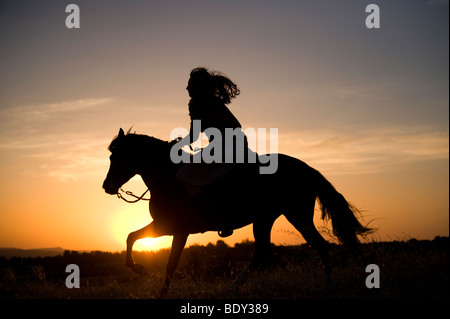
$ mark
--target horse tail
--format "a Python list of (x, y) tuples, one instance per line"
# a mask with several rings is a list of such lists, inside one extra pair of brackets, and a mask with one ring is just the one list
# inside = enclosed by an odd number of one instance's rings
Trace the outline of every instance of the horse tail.
[(332, 184), (321, 174), (317, 172), (319, 176), (318, 181), (318, 191), (317, 195), (319, 200), (320, 206), (322, 213), (322, 219), (331, 219), (332, 223), (333, 233), (342, 244), (349, 246), (355, 246), (360, 243), (356, 235), (366, 235), (373, 231), (373, 229), (362, 225), (355, 216), (360, 215), (359, 210), (347, 202), (343, 195), (336, 191)]

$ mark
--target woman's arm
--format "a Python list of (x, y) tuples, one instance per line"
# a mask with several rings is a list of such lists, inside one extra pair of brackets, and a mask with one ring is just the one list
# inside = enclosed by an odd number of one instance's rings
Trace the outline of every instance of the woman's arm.
[(177, 144), (181, 147), (186, 146), (184, 145), (189, 145), (193, 143), (198, 140), (199, 137), (201, 132), (201, 128), (194, 131), (194, 127), (193, 122), (191, 119), (190, 128), (190, 133), (179, 141)]

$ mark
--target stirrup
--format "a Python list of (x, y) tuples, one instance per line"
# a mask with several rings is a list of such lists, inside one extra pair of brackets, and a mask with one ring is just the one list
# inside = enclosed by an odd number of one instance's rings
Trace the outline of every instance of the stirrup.
[(219, 236), (223, 238), (230, 236), (233, 234), (233, 230), (219, 230), (218, 233)]

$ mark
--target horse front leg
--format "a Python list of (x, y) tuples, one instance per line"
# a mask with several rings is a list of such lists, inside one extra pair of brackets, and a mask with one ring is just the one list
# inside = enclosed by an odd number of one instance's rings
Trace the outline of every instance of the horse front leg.
[(178, 265), (181, 254), (185, 246), (189, 234), (176, 234), (173, 238), (172, 246), (168, 262), (166, 269), (166, 276), (164, 285), (161, 292), (161, 297), (164, 297), (167, 293), (169, 287), (172, 280), (173, 275)]
[(132, 250), (134, 243), (138, 240), (143, 238), (152, 237), (158, 237), (155, 232), (154, 221), (148, 225), (134, 232), (132, 232), (128, 235), (126, 243), (127, 243), (126, 261), (125, 266), (131, 268), (135, 272), (141, 275), (146, 275), (146, 268), (141, 265), (135, 263), (133, 259)]

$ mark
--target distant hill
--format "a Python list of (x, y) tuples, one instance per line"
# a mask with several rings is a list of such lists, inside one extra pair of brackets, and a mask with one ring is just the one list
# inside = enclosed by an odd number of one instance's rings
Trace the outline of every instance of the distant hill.
[(12, 258), (13, 257), (47, 257), (47, 256), (51, 257), (64, 254), (64, 249), (60, 247), (56, 247), (54, 248), (29, 249), (7, 248), (0, 248), (0, 257)]

